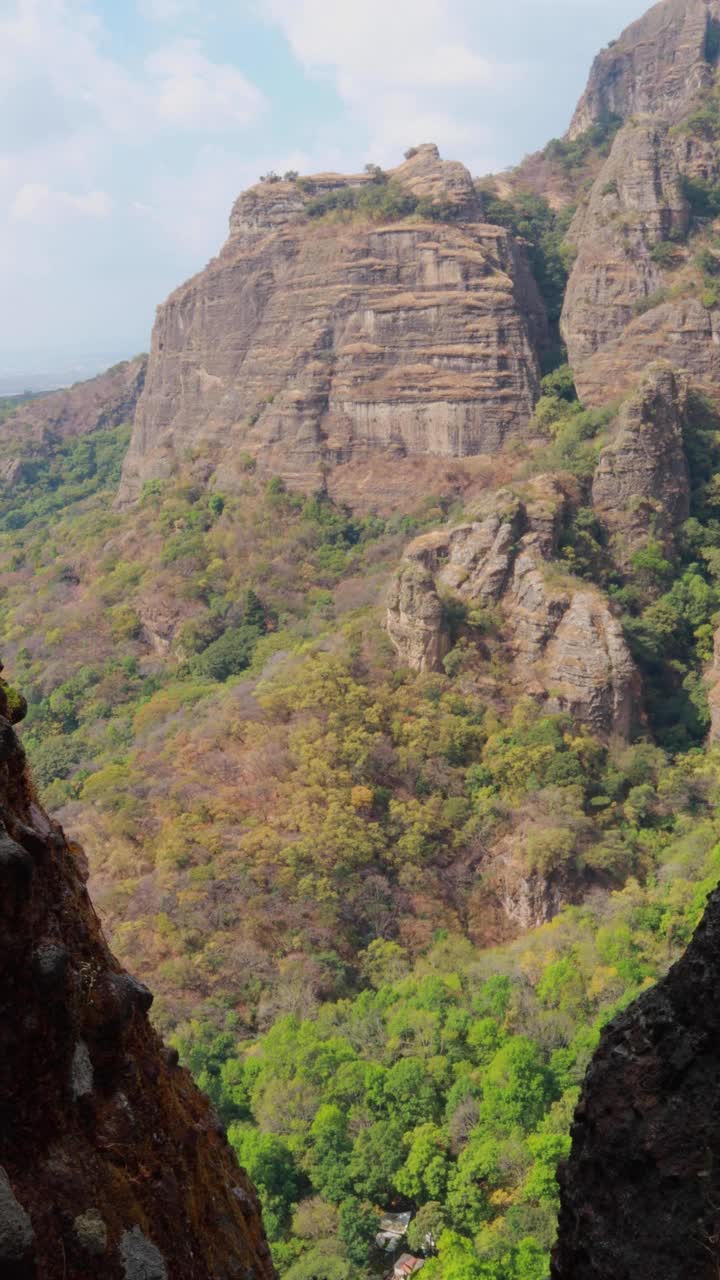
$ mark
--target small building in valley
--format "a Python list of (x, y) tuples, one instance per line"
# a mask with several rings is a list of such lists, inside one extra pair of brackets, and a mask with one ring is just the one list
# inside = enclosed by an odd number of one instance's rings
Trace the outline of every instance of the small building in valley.
[(380, 1217), (379, 1231), (375, 1238), (377, 1246), (387, 1252), (393, 1252), (399, 1248), (400, 1242), (406, 1233), (412, 1217), (411, 1212), (385, 1213)]

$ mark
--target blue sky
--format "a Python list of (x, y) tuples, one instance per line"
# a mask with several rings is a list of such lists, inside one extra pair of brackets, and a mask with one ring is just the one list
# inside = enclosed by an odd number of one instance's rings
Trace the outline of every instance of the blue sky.
[(223, 241), (234, 196), (268, 169), (356, 170), (369, 161), (392, 166), (409, 145), (435, 140), (446, 157), (462, 159), (476, 175), (507, 167), (565, 130), (595, 52), (648, 7), (640, 0), (0, 0), (0, 366), (15, 361), (30, 369), (50, 360), (97, 352), (116, 358), (147, 347), (155, 306), (172, 288), (204, 265)]

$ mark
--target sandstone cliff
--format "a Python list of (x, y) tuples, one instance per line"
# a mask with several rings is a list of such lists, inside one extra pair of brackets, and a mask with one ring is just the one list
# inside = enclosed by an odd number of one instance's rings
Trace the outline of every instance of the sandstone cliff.
[(670, 123), (680, 119), (698, 93), (711, 80), (712, 27), (720, 21), (720, 0), (663, 0), (632, 24), (595, 59), (586, 90), (574, 114), (569, 133), (570, 138), (579, 136), (593, 124), (611, 115), (616, 115), (625, 120), (633, 115), (660, 112)]
[(530, 483), (522, 497), (509, 490), (499, 492), (471, 522), (416, 539), (407, 549), (388, 596), (387, 631), (402, 661), (417, 671), (439, 670), (452, 642), (442, 596), (458, 599), (468, 605), (499, 606), (502, 613), (502, 630), (516, 686), (542, 699), (550, 711), (566, 711), (600, 735), (628, 736), (637, 720), (639, 703), (639, 678), (617, 621), (603, 595), (594, 588), (564, 577), (550, 563), (572, 498), (559, 476), (541, 476)]
[(704, 918), (688, 950), (664, 980), (608, 1025), (589, 1069), (573, 1127), (573, 1144), (569, 1162), (561, 1174), (561, 1212), (552, 1273), (554, 1280), (709, 1280), (717, 1276), (720, 1241), (720, 1122), (717, 1105), (720, 1064), (720, 1011), (716, 994), (720, 980), (720, 891), (710, 897)]
[(38, 806), (12, 723), (23, 715), (23, 702), (0, 681), (0, 877), (2, 884), (0, 955), (3, 1013), (0, 1025), (0, 1273), (9, 1280), (185, 1280), (270, 1280), (273, 1274), (254, 1190), (237, 1166), (219, 1124), (171, 1050), (165, 1050), (146, 1019), (153, 998), (147, 988), (122, 971), (109, 952), (85, 888), (84, 856)]
[[(237, 487), (250, 457), (264, 472), (280, 474), (299, 487), (314, 488), (337, 465), (384, 453), (390, 485), (393, 463), (409, 454), (459, 457), (497, 450), (508, 436), (524, 434), (539, 389), (537, 354), (545, 335), (544, 311), (522, 252), (506, 230), (483, 223), (480, 200), (464, 167), (441, 161), (436, 148), (425, 145), (390, 175), (394, 189), (421, 203), (414, 217), (382, 222), (343, 208), (318, 219), (307, 216), (318, 196), (367, 189), (373, 177), (322, 175), (305, 181), (267, 181), (241, 196), (232, 213), (228, 243), (206, 270), (175, 292), (160, 310), (154, 332), (147, 379), (123, 476), (121, 501), (133, 501), (145, 479), (167, 475), (191, 450), (198, 474), (225, 487)], [(376, 475), (377, 498), (382, 498), (383, 475)]]
[(145, 379), (147, 357), (141, 356), (114, 366), (99, 376), (69, 388), (35, 398), (20, 407), (2, 426), (2, 450), (0, 458), (0, 482), (12, 483), (21, 473), (23, 464), (42, 454), (50, 447), (58, 442), (133, 420)]
[(629, 568), (633, 553), (651, 537), (659, 542), (666, 556), (672, 557), (676, 550), (676, 532), (690, 514), (690, 479), (683, 443), (688, 387), (667, 362), (657, 362), (647, 369), (636, 392), (621, 408), (609, 442), (602, 453), (593, 479), (592, 494), (593, 507), (608, 531), (615, 562), (623, 569)]
[(687, 181), (715, 184), (720, 173), (717, 145), (707, 131), (686, 127), (689, 117), (716, 81), (720, 4), (715, 0), (663, 0), (597, 58), (568, 136), (579, 137), (586, 128), (614, 115), (624, 122), (587, 198), (579, 207), (566, 239), (578, 251), (568, 284), (561, 326), (581, 398), (590, 405), (602, 404), (632, 388), (647, 361), (664, 356), (711, 394), (720, 390), (719, 335), (716, 305), (704, 295), (701, 276), (693, 270), (692, 217)]

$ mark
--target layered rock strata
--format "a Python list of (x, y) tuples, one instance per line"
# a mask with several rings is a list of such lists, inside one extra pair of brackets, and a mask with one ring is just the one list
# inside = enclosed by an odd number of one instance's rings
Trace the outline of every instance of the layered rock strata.
[(255, 1192), (234, 1159), (218, 1121), (171, 1049), (165, 1049), (146, 1017), (153, 998), (147, 988), (124, 972), (110, 954), (86, 891), (83, 853), (39, 807), (12, 722), (23, 716), (24, 702), (0, 681), (0, 991), (0, 1274), (8, 1280), (155, 1280), (270, 1280), (274, 1276)]
[(680, 119), (699, 92), (711, 82), (712, 27), (720, 21), (720, 0), (663, 0), (632, 24), (595, 59), (586, 89), (573, 117), (569, 133), (570, 138), (578, 137), (594, 124), (613, 115), (626, 119), (631, 116), (659, 112), (672, 123)]
[(552, 1269), (553, 1280), (691, 1280), (715, 1280), (720, 1252), (720, 1111), (717, 1100), (720, 1075), (720, 1007), (716, 996), (720, 977), (720, 892), (715, 891), (688, 951), (657, 987), (643, 995), (604, 1030), (600, 1046), (588, 1070), (573, 1127), (571, 1156), (561, 1175), (561, 1212)]
[(541, 476), (530, 483), (524, 496), (503, 490), (469, 523), (421, 537), (409, 545), (388, 596), (387, 631), (402, 661), (416, 671), (440, 670), (451, 643), (451, 630), (442, 601), (445, 595), (475, 606), (499, 606), (514, 679), (522, 689), (542, 699), (550, 711), (566, 711), (600, 735), (628, 736), (638, 716), (639, 678), (616, 617), (600, 591), (567, 581), (551, 563), (570, 502), (568, 490), (558, 477)]
[(384, 452), (389, 461), (409, 455), (461, 457), (497, 450), (508, 436), (525, 434), (539, 386), (537, 352), (545, 337), (544, 312), (522, 251), (504, 229), (483, 223), (479, 198), (464, 166), (441, 161), (436, 148), (426, 145), (390, 175), (396, 184), (415, 198), (443, 206), (445, 221), (421, 216), (384, 223), (351, 213), (308, 218), (308, 204), (320, 195), (369, 185), (371, 174), (348, 179), (329, 174), (302, 181), (267, 181), (243, 195), (233, 209), (229, 241), (208, 268), (174, 293), (159, 312), (153, 337), (148, 374), (123, 475), (121, 501), (133, 501), (146, 478), (167, 476), (189, 453), (201, 478), (229, 488), (238, 486), (249, 462), (302, 488), (316, 488), (334, 467)]
[(701, 274), (693, 270), (693, 246), (687, 242), (692, 217), (687, 180), (715, 184), (720, 176), (720, 159), (715, 141), (705, 130), (686, 127), (689, 117), (716, 81), (720, 31), (720, 0), (663, 0), (598, 57), (570, 129), (571, 139), (615, 116), (623, 122), (609, 156), (574, 219), (566, 239), (577, 251), (567, 290), (561, 326), (581, 398), (589, 405), (603, 404), (632, 388), (646, 363), (663, 355), (712, 395), (720, 391), (719, 332), (714, 302), (703, 292)]
[(615, 562), (623, 569), (629, 568), (633, 554), (651, 538), (660, 544), (665, 555), (672, 558), (676, 551), (676, 533), (690, 513), (690, 481), (683, 440), (686, 422), (688, 387), (684, 379), (678, 377), (667, 362), (657, 362), (647, 369), (635, 393), (621, 407), (608, 444), (603, 450), (593, 479), (592, 505), (608, 532)]

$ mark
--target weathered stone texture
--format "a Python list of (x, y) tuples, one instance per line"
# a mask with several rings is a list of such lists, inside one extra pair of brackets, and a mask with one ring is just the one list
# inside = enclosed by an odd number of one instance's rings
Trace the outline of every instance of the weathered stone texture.
[(720, 20), (720, 0), (663, 0), (596, 59), (587, 90), (577, 110), (570, 133), (571, 138), (613, 113), (624, 121), (606, 161), (572, 223), (567, 240), (578, 249), (565, 297), (561, 326), (581, 399), (590, 406), (602, 404), (627, 393), (648, 361), (665, 357), (712, 395), (720, 392), (717, 313), (703, 304), (700, 274), (692, 271), (691, 213), (685, 186), (687, 178), (715, 183), (720, 176), (720, 156), (712, 139), (683, 125), (717, 75), (710, 55)]
[(609, 442), (602, 453), (593, 479), (592, 496), (593, 507), (609, 533), (615, 562), (622, 568), (628, 568), (634, 552), (650, 538), (658, 541), (667, 556), (673, 557), (676, 551), (676, 533), (690, 513), (690, 481), (683, 440), (687, 402), (687, 386), (666, 362), (658, 362), (648, 368), (634, 394), (621, 408)]
[(280, 474), (299, 487), (314, 488), (329, 468), (384, 450), (398, 457), (425, 453), (457, 458), (497, 449), (510, 434), (524, 434), (539, 389), (537, 350), (544, 339), (544, 312), (522, 253), (506, 230), (482, 223), (479, 199), (463, 166), (440, 161), (435, 148), (426, 147), (395, 171), (396, 178), (419, 196), (446, 201), (458, 209), (455, 220), (398, 222), (384, 225), (362, 219), (314, 223), (303, 214), (304, 202), (315, 190), (367, 182), (367, 177), (342, 180), (331, 174), (308, 180), (307, 191), (292, 183), (265, 183), (244, 195), (233, 210), (229, 242), (206, 270), (175, 292), (157, 315), (146, 386), (123, 476), (121, 500), (134, 500), (144, 479), (167, 475), (191, 452), (199, 474), (223, 487), (238, 486), (249, 454), (263, 471)]
[(624, 120), (633, 115), (660, 112), (670, 123), (681, 118), (699, 91), (710, 82), (712, 72), (706, 57), (709, 22), (720, 20), (720, 0), (662, 0), (624, 31), (621, 36), (595, 58), (586, 90), (577, 107), (569, 132), (570, 138), (578, 137), (595, 123), (611, 115), (618, 115)]
[(667, 130), (651, 122), (625, 127), (618, 135), (606, 163), (594, 185), (587, 206), (579, 210), (568, 232), (568, 241), (579, 249), (570, 276), (563, 311), (562, 328), (571, 362), (577, 374), (580, 394), (584, 397), (583, 362), (614, 337), (633, 319), (637, 305), (659, 290), (664, 276), (650, 254), (656, 242), (685, 234), (689, 224), (689, 207), (682, 189), (681, 176)]
[(388, 598), (387, 630), (401, 659), (414, 670), (440, 670), (450, 646), (450, 630), (444, 619), (440, 596), (446, 591), (466, 602), (501, 607), (504, 634), (516, 686), (539, 697), (551, 711), (566, 711), (600, 735), (628, 737), (638, 717), (640, 691), (638, 674), (623, 638), (622, 629), (602, 594), (590, 586), (585, 589), (553, 580), (550, 563), (569, 504), (568, 493), (557, 477), (543, 476), (531, 482), (522, 498), (502, 490), (474, 522), (416, 539), (408, 548)]
[(634, 388), (647, 365), (661, 358), (666, 360), (705, 393), (715, 397), (720, 391), (720, 310), (709, 310), (696, 298), (685, 298), (663, 303), (635, 319), (613, 340), (600, 349), (577, 369), (577, 382), (585, 404), (598, 406), (623, 397)]

